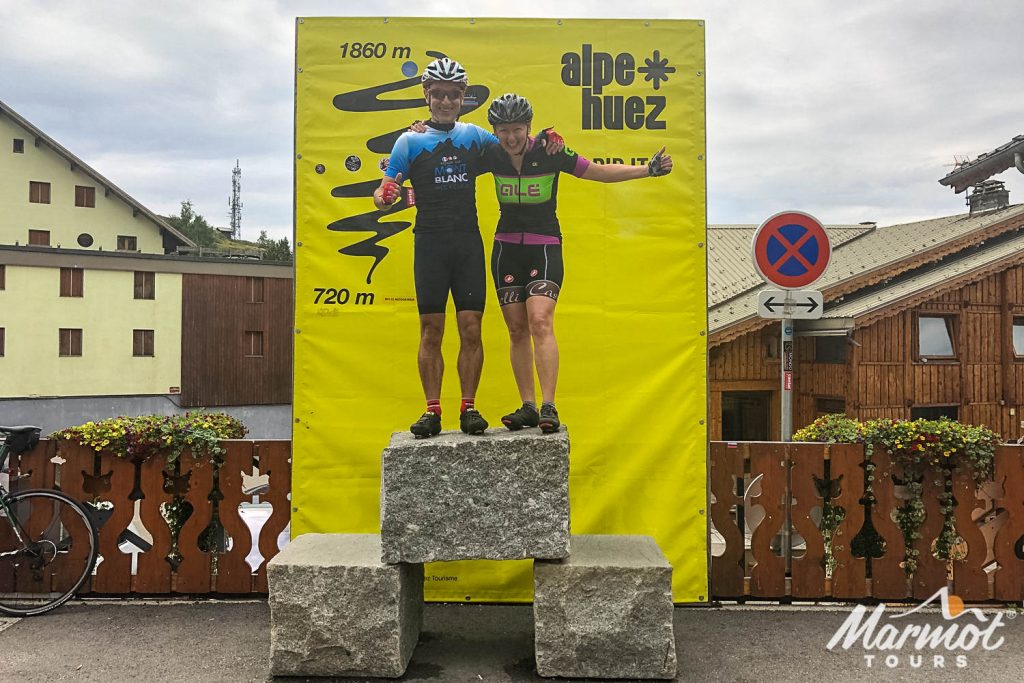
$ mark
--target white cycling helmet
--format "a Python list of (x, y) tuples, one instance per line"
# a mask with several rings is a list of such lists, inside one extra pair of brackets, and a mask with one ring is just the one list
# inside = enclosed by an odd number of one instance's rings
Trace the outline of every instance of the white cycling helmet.
[(451, 82), (466, 85), (468, 81), (465, 69), (458, 62), (445, 57), (433, 61), (426, 66), (420, 80), (425, 84), (431, 81)]

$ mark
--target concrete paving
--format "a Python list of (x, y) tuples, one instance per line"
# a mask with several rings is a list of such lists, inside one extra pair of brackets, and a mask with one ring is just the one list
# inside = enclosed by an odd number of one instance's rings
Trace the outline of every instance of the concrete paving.
[[(18, 620), (0, 619), (0, 681), (211, 681), (269, 681), (269, 612), (265, 601), (209, 601), (193, 602), (76, 602), (42, 617)], [(946, 680), (1021, 681), (1024, 668), (1024, 615), (1002, 613), (1003, 625), (995, 635), (1006, 639), (998, 648), (985, 652), (980, 646), (965, 654), (964, 667), (957, 667), (956, 652), (926, 651), (920, 668), (912, 668), (910, 644), (898, 656), (898, 666), (889, 669), (881, 652), (869, 667), (861, 644), (833, 652), (826, 649), (827, 642), (850, 614), (850, 608), (733, 606), (723, 608), (687, 607), (674, 610), (680, 681), (939, 681)], [(532, 608), (528, 606), (432, 604), (426, 606), (423, 635), (403, 681), (542, 681), (534, 669)], [(890, 622), (887, 615), (879, 625), (890, 623), (901, 630), (909, 624), (951, 625), (937, 612), (928, 610)], [(934, 654), (943, 656), (943, 668), (935, 668)], [(890, 614), (910, 608), (888, 608)], [(275, 681), (297, 681), (306, 679), (279, 678)]]

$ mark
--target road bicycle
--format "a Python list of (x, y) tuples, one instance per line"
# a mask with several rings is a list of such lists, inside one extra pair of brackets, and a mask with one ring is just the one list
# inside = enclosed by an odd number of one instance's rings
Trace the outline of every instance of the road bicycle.
[[(57, 490), (39, 489), (9, 491), (4, 484), (8, 477), (0, 474), (0, 613), (18, 617), (43, 614), (63, 604), (77, 592), (90, 576), (98, 555), (98, 537), (95, 525), (86, 508), (67, 495)], [(30, 426), (0, 427), (0, 473), (7, 473), (9, 456), (29, 452), (39, 442), (40, 428)]]

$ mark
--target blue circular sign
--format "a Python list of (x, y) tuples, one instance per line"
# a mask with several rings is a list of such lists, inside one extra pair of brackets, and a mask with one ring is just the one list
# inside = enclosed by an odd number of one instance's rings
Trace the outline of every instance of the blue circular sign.
[(820, 222), (808, 214), (795, 211), (778, 213), (764, 222), (755, 233), (752, 244), (752, 254), (755, 267), (765, 280), (785, 289), (800, 289), (808, 286), (819, 279), (824, 273), (830, 260), (831, 248), (828, 236)]

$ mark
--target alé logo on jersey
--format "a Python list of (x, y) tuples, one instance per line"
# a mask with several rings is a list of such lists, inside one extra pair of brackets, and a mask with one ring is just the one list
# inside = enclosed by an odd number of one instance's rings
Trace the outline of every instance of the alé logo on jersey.
[(666, 96), (655, 93), (642, 96), (617, 94), (618, 89), (632, 86), (642, 77), (641, 85), (649, 82), (651, 90), (658, 91), (663, 81), (667, 81), (676, 70), (657, 48), (650, 55), (637, 57), (627, 51), (615, 54), (594, 49), (592, 44), (583, 44), (579, 52), (567, 52), (562, 55), (561, 81), (566, 85), (580, 88), (582, 124), (583, 130), (600, 129), (620, 130), (624, 128), (631, 129), (665, 130), (666, 124), (662, 117), (666, 104)]
[(530, 204), (542, 203), (550, 200), (552, 196), (554, 176), (548, 175), (533, 177), (511, 176), (502, 176), (495, 173), (494, 177), (499, 202), (503, 204), (511, 203)]
[[(968, 666), (968, 653), (997, 650), (1006, 640), (999, 632), (1005, 625), (1004, 618), (1014, 619), (1016, 611), (994, 611), (987, 615), (981, 609), (965, 607), (962, 599), (942, 587), (922, 604), (905, 612), (886, 614), (886, 604), (880, 604), (869, 614), (865, 605), (858, 605), (834, 634), (826, 646), (830, 651), (839, 648), (846, 650), (858, 645), (864, 650), (865, 667), (890, 669), (907, 668), (964, 668)], [(922, 609), (937, 603), (943, 620), (938, 624), (926, 622)]]

